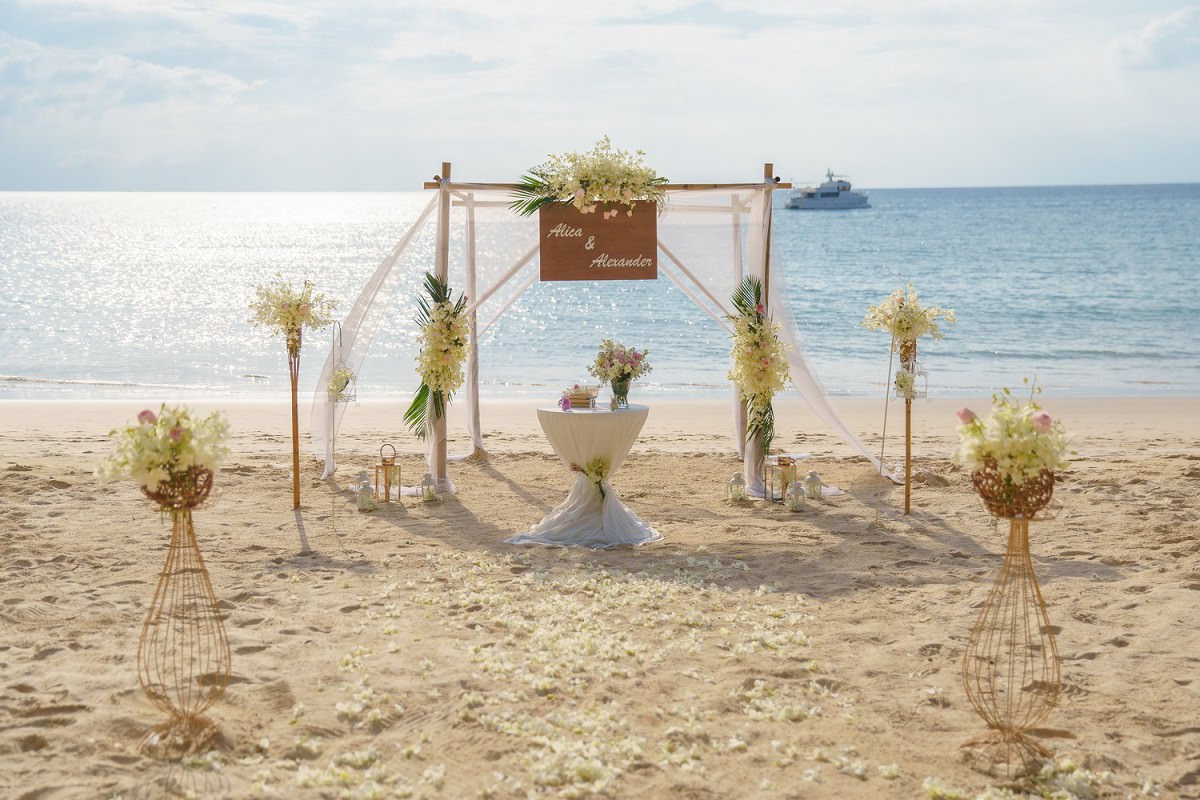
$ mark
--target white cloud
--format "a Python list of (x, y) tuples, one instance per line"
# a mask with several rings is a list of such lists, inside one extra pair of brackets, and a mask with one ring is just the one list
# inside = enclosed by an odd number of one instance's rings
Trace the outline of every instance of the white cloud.
[[(1155, 106), (1181, 106), (1178, 84), (1144, 70), (1134, 93), (1114, 78), (1111, 44), (1120, 32), (1142, 28), (1146, 20), (1115, 4), (1102, 13), (1067, 1), (1024, 0), (992, 8), (938, 0), (793, 3), (785, 0), (617, 1), (602, 3), (370, 0), (333, 4), (311, 0), (225, 0), (189, 5), (147, 0), (45, 0), (21, 6), (7, 40), (0, 32), (0, 146), (28, 164), (47, 164), (48, 180), (69, 188), (74, 175), (115, 173), (167, 188), (414, 188), (446, 158), (455, 159), (455, 174), (481, 180), (509, 180), (550, 152), (587, 148), (606, 132), (620, 148), (646, 150), (648, 162), (678, 180), (737, 180), (757, 176), (762, 160), (774, 160), (783, 176), (818, 177), (828, 165), (850, 172), (865, 185), (946, 185), (1029, 182), (999, 165), (995, 154), (1020, 149), (1029, 160), (1052, 165), (1102, 139), (1111, 155), (1094, 165), (1097, 181), (1107, 180), (1118, 132), (1132, 143), (1164, 117)], [(1126, 43), (1141, 64), (1180, 58), (1196, 24), (1195, 7), (1166, 14)], [(1196, 139), (1194, 116), (1174, 115), (1177, 138)]]
[(1114, 43), (1113, 49), (1118, 62), (1125, 66), (1138, 69), (1169, 69), (1200, 64), (1200, 6), (1188, 6), (1179, 9), (1164, 17), (1153, 20), (1136, 33), (1118, 38)]

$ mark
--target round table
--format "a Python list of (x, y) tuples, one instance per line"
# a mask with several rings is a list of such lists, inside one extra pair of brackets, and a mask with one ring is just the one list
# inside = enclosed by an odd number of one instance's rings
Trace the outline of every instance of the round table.
[(569, 469), (582, 470), (602, 459), (607, 468), (600, 482), (577, 470), (575, 481), (566, 499), (529, 531), (507, 539), (507, 543), (602, 548), (618, 545), (638, 545), (661, 539), (661, 535), (623, 504), (611, 486), (610, 481), (639, 435), (648, 415), (648, 406), (631, 405), (617, 410), (540, 408), (537, 412), (540, 425), (555, 452)]

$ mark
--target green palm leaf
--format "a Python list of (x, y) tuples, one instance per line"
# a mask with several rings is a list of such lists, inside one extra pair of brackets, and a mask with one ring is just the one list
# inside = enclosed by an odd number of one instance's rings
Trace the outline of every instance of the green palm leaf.
[(513, 193), (516, 197), (509, 206), (514, 212), (521, 216), (527, 216), (531, 215), (544, 205), (557, 202), (559, 199), (548, 193), (548, 188), (543, 178), (534, 173), (524, 175), (520, 178)]

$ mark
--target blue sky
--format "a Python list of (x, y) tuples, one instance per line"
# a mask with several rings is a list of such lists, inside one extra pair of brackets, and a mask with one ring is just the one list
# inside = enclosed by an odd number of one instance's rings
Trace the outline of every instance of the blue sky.
[(606, 0), (602, 2), (346, 0), (3, 0), (0, 11), (0, 190), (416, 190), (448, 160), (461, 180), (511, 181), (552, 152), (587, 149), (606, 133), (620, 149), (645, 150), (647, 163), (676, 182), (756, 180), (769, 160), (783, 179), (812, 180), (833, 167), (863, 188), (1177, 182), (1200, 182), (1200, 6), (1176, 0), (1004, 0), (996, 3), (872, 0)]

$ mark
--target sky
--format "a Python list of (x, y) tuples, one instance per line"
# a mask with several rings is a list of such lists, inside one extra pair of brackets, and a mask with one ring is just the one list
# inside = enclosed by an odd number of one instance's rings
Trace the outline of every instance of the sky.
[(768, 161), (781, 179), (810, 183), (832, 168), (862, 188), (1127, 184), (1200, 181), (1200, 5), (1182, 0), (853, 0), (599, 0), (592, 2), (525, 0), (0, 0), (0, 190), (309, 191), (416, 191), (449, 161), (457, 181), (511, 182), (552, 153), (590, 149), (604, 134), (676, 183), (758, 181)]

